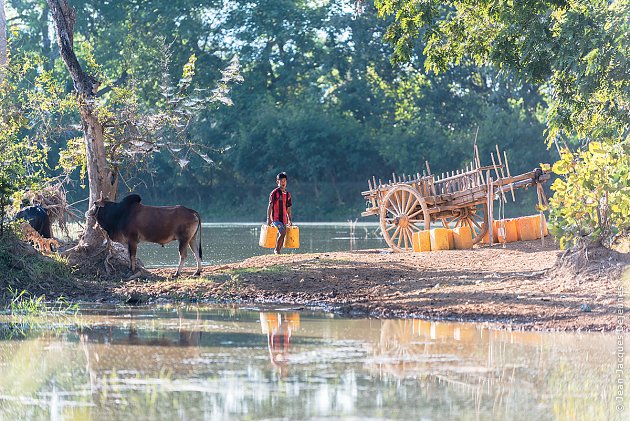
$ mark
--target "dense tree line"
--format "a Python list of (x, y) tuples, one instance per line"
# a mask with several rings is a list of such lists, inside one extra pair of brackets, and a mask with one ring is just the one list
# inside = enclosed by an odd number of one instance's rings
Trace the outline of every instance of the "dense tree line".
[[(425, 40), (415, 39), (405, 64), (393, 64), (390, 59), (397, 49), (382, 41), (394, 19), (381, 20), (372, 4), (351, 2), (267, 1), (138, 1), (112, 2), (76, 0), (69, 3), (75, 8), (74, 45), (80, 64), (99, 81), (102, 101), (107, 104), (101, 115), (119, 119), (136, 115), (129, 110), (154, 114), (169, 107), (168, 89), (185, 79), (191, 90), (208, 96), (230, 61), (238, 56), (242, 80), (223, 100), (198, 107), (194, 97), (187, 97), (179, 111), (192, 110), (186, 115), (185, 128), (172, 127), (150, 133), (156, 142), (148, 153), (114, 153), (114, 139), (130, 139), (127, 127), (110, 131), (109, 153), (120, 171), (119, 192), (138, 191), (152, 204), (181, 203), (198, 208), (206, 220), (262, 220), (276, 172), (288, 171), (296, 206), (297, 221), (356, 218), (363, 208), (360, 191), (367, 188), (366, 180), (372, 176), (385, 179), (392, 173), (416, 173), (428, 159), (435, 173), (460, 168), (471, 159), (475, 137), (484, 160), (496, 143), (509, 152), (512, 173), (531, 170), (541, 162), (554, 162), (558, 157), (556, 150), (548, 151), (544, 142), (546, 95), (537, 85), (486, 64), (465, 59), (437, 74), (426, 72)], [(31, 121), (11, 138), (13, 145), (26, 138), (47, 150), (47, 176), (72, 171), (70, 193), (77, 199), (88, 196), (81, 173), (85, 166), (75, 139), (81, 136), (77, 110), (68, 105), (73, 86), (52, 39), (51, 15), (46, 1), (12, 0), (6, 3), (12, 66), (14, 92), (40, 91), (46, 86), (51, 103), (28, 115)], [(180, 139), (179, 147), (165, 146), (168, 139)], [(185, 72), (192, 62), (195, 71)]]

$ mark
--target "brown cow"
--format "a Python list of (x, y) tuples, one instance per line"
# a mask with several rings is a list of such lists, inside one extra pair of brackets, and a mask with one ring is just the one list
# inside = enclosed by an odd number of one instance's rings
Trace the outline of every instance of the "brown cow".
[(131, 194), (118, 203), (101, 198), (95, 202), (88, 212), (88, 214), (95, 217), (99, 226), (105, 230), (111, 240), (127, 245), (129, 253), (131, 270), (135, 273), (137, 244), (143, 241), (157, 243), (163, 245), (175, 240), (179, 240), (179, 265), (175, 277), (180, 275), (187, 253), (188, 245), (194, 253), (197, 263), (196, 275), (201, 274), (201, 260), (202, 256), (201, 241), (201, 218), (196, 211), (180, 206), (163, 207), (147, 206), (140, 203), (141, 197), (136, 194)]

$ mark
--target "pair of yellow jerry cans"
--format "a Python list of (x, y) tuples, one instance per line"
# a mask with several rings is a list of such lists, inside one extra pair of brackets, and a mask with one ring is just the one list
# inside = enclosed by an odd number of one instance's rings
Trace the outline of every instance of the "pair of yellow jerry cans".
[[(263, 224), (261, 227), (259, 242), (259, 246), (266, 248), (275, 248), (278, 234), (278, 227)], [(286, 235), (284, 241), (284, 248), (299, 248), (300, 245), (299, 240), (299, 228), (293, 225), (286, 227)]]

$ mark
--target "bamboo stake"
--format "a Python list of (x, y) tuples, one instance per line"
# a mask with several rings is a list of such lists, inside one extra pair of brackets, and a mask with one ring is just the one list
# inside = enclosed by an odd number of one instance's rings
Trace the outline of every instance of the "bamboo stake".
[[(507, 175), (511, 178), (508, 161), (507, 155), (505, 149), (504, 152), (504, 157)], [(513, 183), (510, 183), (512, 198), (513, 196), (513, 202), (515, 202), (515, 197)]]
[[(501, 155), (499, 151), (498, 145), (495, 144), (495, 146), (497, 153), (497, 158), (499, 162), (501, 173), (502, 179), (505, 179), (505, 174), (503, 168), (503, 162), (501, 158)], [(511, 192), (512, 190), (513, 203), (515, 200), (512, 184), (510, 182)]]
[[(502, 181), (495, 161), (494, 155), (491, 151), (491, 156), (493, 165), (499, 182), (501, 182)], [(498, 186), (500, 192), (505, 203), (507, 200), (503, 191), (503, 190), (502, 186)]]
[(489, 243), (492, 248), (493, 244), (493, 190), (492, 179), (490, 170), (488, 170), (486, 175), (487, 189), (487, 210), (488, 216), (488, 227)]
[(430, 167), (428, 161), (425, 161), (426, 166), (429, 177), (431, 174), (431, 172)]
[(545, 245), (544, 230), (544, 216), (542, 204), (542, 198), (541, 194), (542, 186), (540, 183), (537, 183), (537, 192), (539, 204), (539, 210), (540, 220), (539, 227), (541, 238), (541, 243), (543, 247)]

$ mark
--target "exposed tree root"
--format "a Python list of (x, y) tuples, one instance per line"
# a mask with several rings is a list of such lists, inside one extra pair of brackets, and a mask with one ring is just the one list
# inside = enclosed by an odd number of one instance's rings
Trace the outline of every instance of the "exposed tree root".
[(63, 255), (67, 257), (70, 265), (76, 268), (75, 274), (80, 277), (96, 277), (109, 280), (120, 279), (152, 278), (155, 276), (148, 272), (143, 266), (139, 259), (137, 261), (137, 266), (135, 274), (131, 272), (128, 251), (122, 244), (105, 240), (97, 246), (89, 246), (84, 243), (80, 242), (75, 246), (65, 251)]
[(557, 278), (572, 279), (575, 281), (574, 287), (579, 285), (585, 282), (598, 281), (610, 282), (619, 280), (624, 272), (630, 265), (630, 254), (623, 253), (604, 247), (599, 244), (582, 244), (573, 248), (566, 250), (558, 260), (556, 264), (547, 271), (547, 276), (553, 279)]

